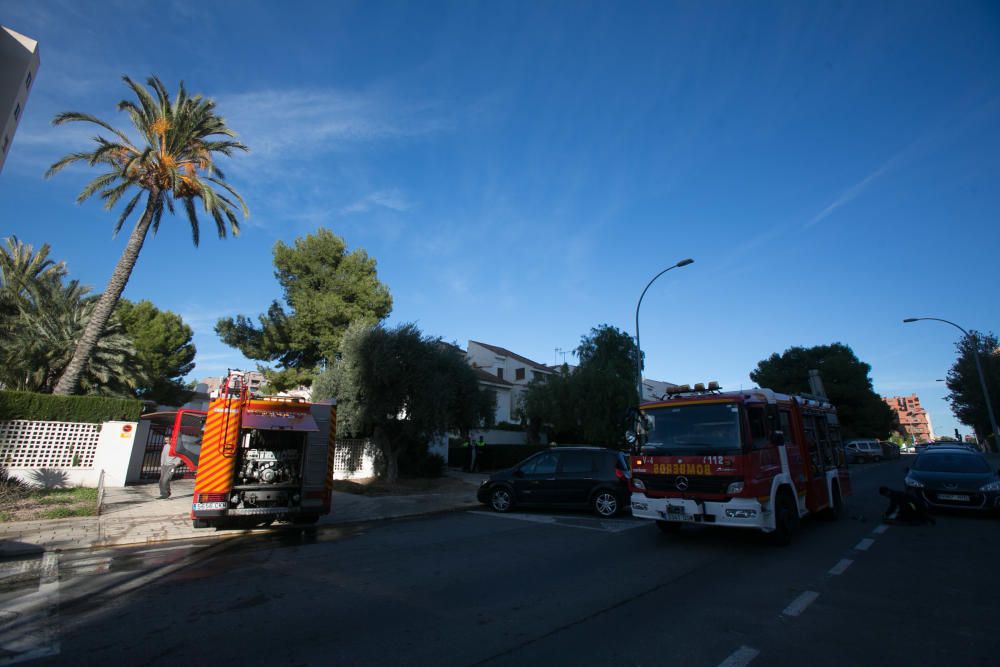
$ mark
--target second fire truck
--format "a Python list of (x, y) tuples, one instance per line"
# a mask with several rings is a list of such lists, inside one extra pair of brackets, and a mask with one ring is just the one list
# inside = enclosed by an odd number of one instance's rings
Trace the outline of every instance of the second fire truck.
[(772, 534), (778, 542), (788, 542), (803, 516), (820, 513), (834, 519), (842, 510), (844, 497), (850, 493), (850, 483), (836, 411), (828, 401), (817, 397), (779, 394), (765, 388), (723, 393), (716, 384), (676, 387), (661, 400), (640, 406), (642, 428), (632, 460), (631, 506), (634, 517), (652, 520), (667, 533), (689, 523), (753, 529)]

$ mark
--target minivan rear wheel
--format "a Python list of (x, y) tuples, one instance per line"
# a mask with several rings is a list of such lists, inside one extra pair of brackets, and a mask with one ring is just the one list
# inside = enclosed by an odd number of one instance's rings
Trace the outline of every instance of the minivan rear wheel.
[(613, 492), (609, 490), (601, 490), (594, 494), (592, 501), (592, 506), (594, 510), (599, 516), (606, 517), (611, 517), (618, 513), (620, 504), (617, 495)]

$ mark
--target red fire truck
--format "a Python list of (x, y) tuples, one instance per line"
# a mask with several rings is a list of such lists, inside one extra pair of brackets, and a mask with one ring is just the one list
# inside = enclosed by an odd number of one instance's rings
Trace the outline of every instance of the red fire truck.
[(844, 497), (850, 494), (850, 483), (836, 411), (825, 399), (809, 396), (785, 395), (762, 389), (723, 393), (716, 384), (674, 387), (662, 400), (640, 405), (640, 431), (632, 459), (631, 498), (632, 513), (635, 517), (653, 520), (667, 533), (689, 523), (756, 529), (773, 535), (778, 542), (788, 542), (804, 515), (822, 513), (834, 519), (841, 511)]
[(295, 398), (260, 397), (252, 395), (243, 371), (230, 371), (206, 412), (183, 410), (168, 415), (172, 423), (169, 433), (170, 451), (196, 471), (191, 517), (195, 528), (214, 527), (250, 527), (282, 520), (311, 525), (330, 510), (336, 427), (336, 403), (311, 403)]

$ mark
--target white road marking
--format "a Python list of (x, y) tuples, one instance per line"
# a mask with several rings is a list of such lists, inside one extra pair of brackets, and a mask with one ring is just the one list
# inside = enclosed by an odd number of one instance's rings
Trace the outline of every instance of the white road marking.
[(834, 575), (834, 576), (843, 574), (854, 561), (850, 559), (841, 559), (834, 567), (829, 570), (829, 574)]
[(617, 533), (646, 526), (646, 521), (611, 520), (607, 521), (599, 521), (593, 526), (594, 520), (588, 518), (562, 517), (540, 514), (502, 513), (483, 511), (470, 511), (471, 514), (536, 523), (608, 533)]
[(881, 524), (875, 528), (872, 532), (877, 535), (884, 534), (888, 530), (889, 526), (886, 524)]
[(860, 541), (855, 547), (856, 550), (861, 551), (866, 551), (874, 544), (874, 540), (870, 538), (865, 538)]
[(718, 667), (744, 667), (750, 663), (759, 654), (759, 650), (746, 646), (742, 646), (720, 663)]
[(804, 591), (784, 609), (782, 613), (787, 616), (797, 617), (803, 613), (807, 607), (815, 601), (819, 597), (819, 593), (812, 591)]
[(59, 558), (56, 553), (46, 552), (41, 560), (39, 585), (37, 592), (22, 596), (1, 610), (13, 618), (0, 633), (0, 649), (9, 654), (0, 659), (0, 665), (8, 665), (60, 654), (58, 620), (59, 590)]

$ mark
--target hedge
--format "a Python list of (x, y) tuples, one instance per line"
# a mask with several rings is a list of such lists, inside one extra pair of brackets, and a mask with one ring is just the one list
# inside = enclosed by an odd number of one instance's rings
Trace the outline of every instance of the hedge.
[(137, 421), (142, 411), (142, 401), (135, 399), (125, 399), (96, 396), (64, 396), (4, 390), (0, 390), (0, 420), (20, 420), (101, 423), (108, 421)]

